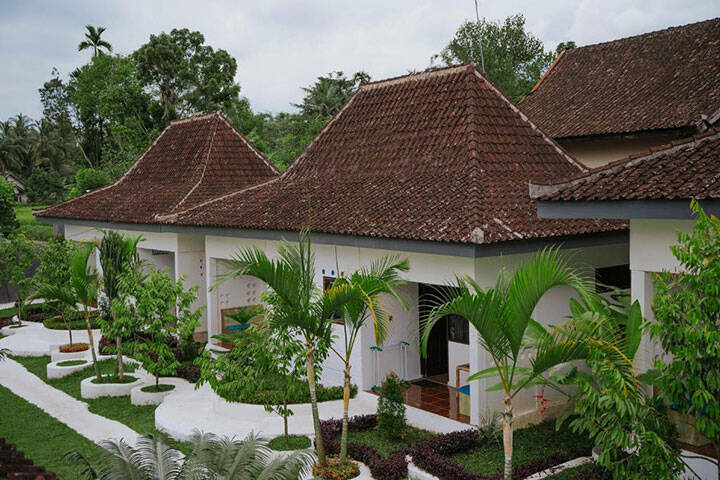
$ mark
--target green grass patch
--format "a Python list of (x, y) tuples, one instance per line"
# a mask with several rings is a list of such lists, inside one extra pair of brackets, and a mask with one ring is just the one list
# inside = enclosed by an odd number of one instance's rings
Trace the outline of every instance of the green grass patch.
[(15, 212), (18, 222), (20, 225), (20, 231), (28, 237), (35, 240), (46, 241), (52, 238), (53, 234), (53, 226), (50, 224), (41, 223), (37, 222), (32, 212), (33, 209), (37, 209), (44, 208), (44, 206), (37, 206), (19, 205), (14, 207)]
[[(155, 405), (139, 406), (132, 405), (129, 395), (120, 397), (105, 397), (94, 399), (82, 399), (80, 392), (80, 383), (83, 379), (94, 376), (94, 371), (91, 364), (86, 368), (65, 377), (57, 379), (48, 379), (46, 373), (46, 366), (50, 361), (50, 356), (38, 357), (19, 357), (15, 356), (11, 358), (22, 364), (31, 372), (50, 385), (88, 404), (89, 411), (124, 424), (141, 434), (152, 434), (165, 436), (156, 430), (154, 417)], [(102, 374), (115, 374), (116, 363), (115, 359), (107, 359), (98, 363)], [(180, 450), (184, 453), (188, 453), (189, 449), (183, 442), (167, 439), (169, 445)], [(125, 373), (133, 373), (136, 368), (134, 363), (125, 364)]]
[(286, 451), (303, 449), (311, 447), (311, 441), (307, 436), (299, 435), (288, 435), (287, 441), (282, 435), (273, 439), (268, 443), (268, 447), (276, 451)]
[(99, 382), (97, 378), (96, 378), (91, 381), (91, 383), (96, 384), (125, 384), (132, 383), (138, 380), (136, 377), (129, 375), (124, 375), (122, 379), (118, 376), (114, 374), (109, 375), (103, 375)]
[(153, 385), (142, 387), (141, 390), (142, 392), (151, 393), (156, 393), (165, 392), (173, 390), (176, 386), (169, 384), (159, 384), (157, 385)]
[[(85, 320), (81, 318), (81, 319), (72, 320), (66, 324), (60, 316), (48, 317), (43, 322), (43, 324), (46, 328), (56, 330), (67, 330), (69, 328), (73, 330), (86, 330), (87, 326)], [(92, 318), (90, 322), (91, 324), (91, 328), (96, 329), (100, 328), (97, 318)]]
[(63, 461), (62, 457), (67, 451), (76, 450), (88, 457), (93, 458), (98, 454), (100, 447), (49, 415), (34, 405), (13, 393), (5, 387), (0, 386), (0, 402), (5, 412), (2, 417), (0, 433), (7, 441), (16, 445), (25, 455), (35, 463), (57, 474), (59, 479), (70, 480), (79, 478), (77, 472)]
[(28, 325), (21, 324), (19, 325), (13, 325), (8, 328), (12, 329), (17, 329), (26, 327)]
[(405, 438), (390, 438), (382, 432), (376, 427), (368, 430), (360, 431), (348, 431), (348, 441), (372, 446), (376, 448), (382, 455), (386, 457), (393, 451), (412, 445), (420, 440), (434, 435), (432, 432), (408, 426), (406, 430)]
[[(513, 435), (514, 439), (513, 446), (513, 465), (518, 465), (559, 452), (585, 446), (592, 448), (592, 442), (584, 436), (574, 433), (567, 428), (556, 431), (554, 419), (545, 422), (515, 431)], [(472, 450), (452, 456), (456, 461), (469, 470), (484, 475), (494, 475), (502, 472), (504, 461), (503, 447), (500, 438), (500, 442), (485, 444)]]
[(68, 360), (57, 363), (57, 366), (64, 367), (69, 367), (81, 365), (87, 363), (85, 360)]
[(0, 309), (0, 319), (11, 318), (15, 315), (17, 314), (17, 307), (13, 306), (13, 307), (6, 308), (4, 309)]

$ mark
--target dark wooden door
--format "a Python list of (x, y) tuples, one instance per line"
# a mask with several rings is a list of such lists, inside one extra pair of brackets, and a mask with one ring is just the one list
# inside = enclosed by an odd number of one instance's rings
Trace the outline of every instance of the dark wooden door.
[[(431, 331), (427, 345), (427, 355), (421, 358), (421, 374), (426, 377), (443, 374), (448, 374), (448, 336), (447, 319), (445, 318), (436, 323)], [(431, 285), (420, 284), (419, 289), (419, 312), (421, 328), (423, 328), (428, 315), (438, 296), (438, 288)]]

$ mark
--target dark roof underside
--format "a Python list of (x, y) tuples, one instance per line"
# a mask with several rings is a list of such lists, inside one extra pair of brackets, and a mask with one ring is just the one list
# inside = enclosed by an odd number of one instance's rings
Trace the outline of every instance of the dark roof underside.
[(703, 115), (711, 116), (720, 106), (720, 18), (618, 40), (565, 51), (535, 90), (520, 103), (520, 107), (545, 133), (555, 138), (624, 133), (663, 129), (691, 128), (699, 124)]

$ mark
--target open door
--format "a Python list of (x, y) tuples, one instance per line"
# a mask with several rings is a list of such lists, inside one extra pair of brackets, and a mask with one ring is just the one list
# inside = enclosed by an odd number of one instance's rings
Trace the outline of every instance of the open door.
[[(445, 318), (435, 324), (428, 339), (427, 348), (427, 354), (425, 357), (421, 356), (421, 376), (438, 381), (446, 384), (448, 376), (448, 328), (447, 319)], [(437, 298), (442, 287), (438, 287), (431, 285), (419, 284), (419, 312), (421, 329), (424, 328), (425, 323), (431, 309), (434, 304), (433, 299)]]

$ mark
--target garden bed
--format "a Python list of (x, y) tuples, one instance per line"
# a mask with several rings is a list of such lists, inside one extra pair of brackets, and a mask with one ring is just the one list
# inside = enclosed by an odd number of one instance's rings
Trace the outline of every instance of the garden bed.
[[(348, 451), (350, 457), (367, 465), (376, 480), (395, 480), (406, 478), (408, 474), (407, 454), (411, 456), (414, 464), (422, 470), (437, 477), (464, 480), (493, 480), (502, 478), (503, 460), (503, 450), (501, 442), (482, 439), (477, 430), (473, 429), (445, 434), (434, 435), (420, 430), (409, 429), (406, 438), (402, 440), (389, 440), (376, 430), (376, 415), (351, 417)], [(515, 431), (513, 478), (521, 479), (530, 475), (575, 458), (590, 455), (591, 441), (564, 429), (555, 432), (554, 421), (544, 423)], [(322, 421), (322, 433), (328, 453), (334, 454), (339, 452), (339, 440), (342, 422), (338, 420)]]

